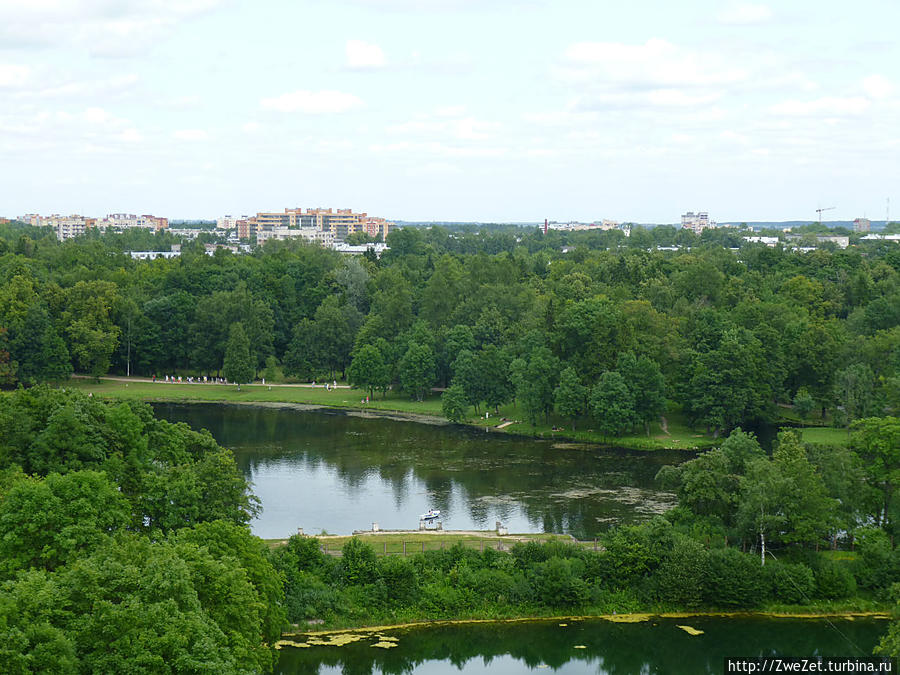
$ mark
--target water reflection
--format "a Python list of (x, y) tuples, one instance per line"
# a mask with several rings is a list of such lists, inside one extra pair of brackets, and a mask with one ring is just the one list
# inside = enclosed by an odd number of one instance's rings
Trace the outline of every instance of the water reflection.
[[(885, 630), (888, 622), (871, 620), (835, 621), (786, 619), (697, 617), (688, 619), (660, 619), (640, 624), (618, 624), (600, 620), (568, 621), (566, 626), (550, 623), (504, 624), (481, 624), (395, 631), (389, 633), (399, 638), (398, 647), (385, 651), (371, 647), (374, 637), (342, 647), (322, 647), (283, 650), (276, 671), (285, 675), (294, 673), (360, 675), (406, 673), (426, 674), (461, 673), (468, 675), (489, 672), (502, 675), (529, 671), (573, 674), (594, 673), (605, 675), (666, 675), (722, 673), (725, 656), (868, 656)], [(698, 636), (691, 636), (677, 626), (685, 623), (705, 632)]]
[(615, 523), (639, 521), (674, 506), (674, 496), (657, 489), (652, 478), (663, 464), (684, 460), (683, 453), (636, 453), (613, 450), (575, 450), (556, 447), (552, 441), (503, 436), (471, 429), (356, 416), (341, 413), (213, 404), (159, 404), (154, 407), (160, 417), (208, 429), (220, 443), (233, 450), (240, 468), (251, 480), (265, 510), (253, 524), (254, 533), (267, 538), (287, 536), (300, 526), (308, 533), (346, 533), (378, 522), (381, 528), (406, 529), (417, 527), (419, 514), (432, 507), (443, 511), (445, 529), (492, 529), (498, 519), (513, 532), (567, 532), (584, 539), (593, 537)]

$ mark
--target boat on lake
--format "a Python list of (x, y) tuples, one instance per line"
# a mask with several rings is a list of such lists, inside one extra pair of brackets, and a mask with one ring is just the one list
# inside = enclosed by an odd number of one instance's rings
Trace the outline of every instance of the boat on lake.
[(440, 515), (440, 510), (429, 509), (427, 513), (420, 515), (420, 520), (430, 522), (438, 519)]

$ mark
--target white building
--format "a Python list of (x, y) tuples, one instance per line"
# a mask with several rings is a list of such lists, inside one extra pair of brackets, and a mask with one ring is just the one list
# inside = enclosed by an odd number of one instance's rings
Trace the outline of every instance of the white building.
[(373, 250), (376, 256), (380, 257), (385, 250), (390, 250), (386, 243), (371, 243), (359, 245), (352, 245), (344, 243), (337, 243), (332, 246), (333, 250), (346, 254), (355, 255), (361, 255), (365, 254), (367, 250)]
[(56, 235), (59, 240), (70, 239), (85, 233), (87, 229), (95, 225), (96, 220), (75, 214), (68, 216), (61, 216), (56, 214), (46, 217), (39, 217), (38, 226), (51, 227), (56, 231)]
[(765, 245), (768, 247), (774, 248), (779, 242), (779, 237), (755, 236), (746, 236), (742, 238), (749, 243), (760, 243)]
[(267, 230), (259, 230), (257, 233), (257, 244), (262, 245), (269, 240), (286, 240), (290, 239), (303, 238), (308, 241), (318, 243), (324, 247), (333, 247), (335, 242), (335, 236), (333, 232), (312, 227), (298, 228), (274, 227)]

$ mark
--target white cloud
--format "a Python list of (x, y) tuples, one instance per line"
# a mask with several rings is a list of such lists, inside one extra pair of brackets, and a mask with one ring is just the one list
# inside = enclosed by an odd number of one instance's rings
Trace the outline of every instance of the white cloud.
[(110, 114), (103, 109), (98, 107), (91, 107), (84, 111), (83, 117), (87, 122), (95, 124), (103, 124), (111, 120)]
[(824, 97), (808, 101), (790, 100), (775, 104), (770, 107), (771, 112), (778, 115), (793, 116), (826, 117), (839, 117), (859, 115), (866, 111), (870, 105), (870, 101), (863, 97)]
[(261, 128), (259, 123), (252, 121), (245, 123), (242, 127), (243, 131), (249, 134), (256, 133)]
[(746, 25), (764, 23), (772, 19), (773, 13), (770, 7), (764, 4), (739, 3), (731, 6), (719, 13), (718, 17), (719, 23), (734, 25)]
[(275, 97), (260, 100), (260, 108), (282, 112), (300, 112), (310, 114), (325, 114), (345, 112), (364, 105), (362, 100), (352, 94), (331, 90), (313, 91), (300, 90)]
[(172, 134), (175, 139), (186, 141), (204, 141), (208, 139), (208, 134), (205, 130), (199, 129), (180, 129), (182, 130), (177, 130)]
[(359, 40), (348, 40), (345, 47), (346, 57), (346, 65), (348, 68), (366, 70), (377, 69), (385, 67), (387, 63), (383, 50), (378, 45), (369, 43)]
[(125, 142), (132, 143), (136, 143), (143, 140), (143, 136), (139, 133), (137, 129), (129, 128), (114, 136), (114, 139)]
[(894, 86), (892, 82), (884, 76), (877, 74), (873, 74), (862, 79), (862, 88), (868, 96), (874, 99), (882, 99), (886, 98), (892, 94), (894, 90)]
[(180, 22), (217, 8), (225, 0), (145, 0), (141, 2), (119, 2), (111, 0), (0, 0), (0, 38), (6, 43), (28, 46), (57, 47), (61, 45), (77, 45), (96, 55), (105, 56), (124, 56), (136, 54), (151, 48)]
[(26, 66), (11, 64), (0, 64), (0, 87), (16, 87), (24, 85), (29, 79), (31, 72), (30, 68)]
[(608, 84), (627, 84), (630, 88), (645, 87), (669, 88), (683, 86), (706, 86), (736, 83), (748, 77), (746, 69), (727, 66), (724, 60), (713, 55), (681, 47), (661, 39), (653, 38), (642, 44), (636, 45), (606, 42), (581, 42), (570, 45), (563, 56), (567, 64), (558, 72), (563, 79), (575, 82), (596, 82)]

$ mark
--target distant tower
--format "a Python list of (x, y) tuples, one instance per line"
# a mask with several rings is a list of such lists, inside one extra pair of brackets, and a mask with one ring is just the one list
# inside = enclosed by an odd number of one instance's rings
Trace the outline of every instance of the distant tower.
[(548, 221), (545, 217), (544, 228), (544, 234), (546, 235), (548, 232)]

